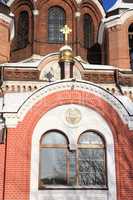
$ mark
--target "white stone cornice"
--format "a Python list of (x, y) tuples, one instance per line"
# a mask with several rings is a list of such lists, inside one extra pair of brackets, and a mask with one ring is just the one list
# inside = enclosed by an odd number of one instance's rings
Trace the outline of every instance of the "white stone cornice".
[(11, 23), (12, 19), (12, 18), (2, 13), (0, 13), (0, 19), (9, 24)]
[(13, 126), (15, 125), (15, 121), (16, 119), (16, 124), (24, 119), (25, 116), (36, 103), (46, 96), (47, 96), (53, 93), (62, 91), (67, 90), (71, 90), (72, 88), (76, 90), (88, 92), (94, 94), (104, 100), (114, 108), (119, 115), (123, 122), (124, 123), (128, 125), (129, 125), (132, 118), (131, 117), (122, 103), (114, 96), (102, 88), (95, 84), (89, 83), (85, 81), (79, 81), (65, 80), (63, 81), (55, 82), (51, 84), (46, 86), (39, 89), (28, 98), (23, 104), (20, 108), (17, 113), (5, 114), (5, 116), (7, 120), (7, 126), (9, 125), (10, 128), (11, 124), (11, 119), (13, 116)]

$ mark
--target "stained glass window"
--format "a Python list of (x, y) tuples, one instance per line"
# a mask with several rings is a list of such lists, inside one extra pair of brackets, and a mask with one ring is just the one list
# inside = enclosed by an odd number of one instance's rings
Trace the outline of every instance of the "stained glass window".
[(65, 15), (65, 11), (61, 8), (56, 6), (52, 7), (51, 7), (48, 12), (48, 41), (51, 43), (63, 43), (64, 41), (64, 37), (63, 33), (60, 32), (60, 30), (65, 24), (66, 19)]
[(86, 13), (83, 17), (83, 24), (84, 38), (84, 47), (86, 48), (90, 48), (93, 44), (93, 22), (91, 16), (87, 14)]
[(27, 11), (22, 11), (19, 16), (18, 20), (17, 29), (17, 48), (24, 48), (28, 45), (29, 39), (29, 16)]

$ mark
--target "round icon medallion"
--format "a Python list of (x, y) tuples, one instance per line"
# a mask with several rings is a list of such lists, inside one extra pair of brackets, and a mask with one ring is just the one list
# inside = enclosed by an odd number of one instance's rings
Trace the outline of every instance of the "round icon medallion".
[(75, 125), (79, 123), (81, 119), (81, 113), (79, 109), (75, 108), (69, 108), (66, 112), (65, 114), (67, 123), (72, 124), (70, 125)]

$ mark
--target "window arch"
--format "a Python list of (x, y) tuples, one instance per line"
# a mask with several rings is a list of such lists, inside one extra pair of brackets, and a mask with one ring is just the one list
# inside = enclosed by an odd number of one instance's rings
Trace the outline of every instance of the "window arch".
[(60, 29), (65, 25), (66, 19), (65, 12), (63, 8), (56, 6), (52, 7), (48, 10), (48, 41), (51, 43), (63, 43), (64, 41), (64, 37), (63, 33), (60, 32)]
[(106, 178), (105, 155), (105, 146), (104, 142), (101, 137), (96, 133), (92, 131), (88, 131), (82, 134), (81, 135), (77, 144), (77, 149), (71, 151), (69, 148), (68, 142), (64, 135), (60, 131), (51, 130), (45, 134), (41, 137), (40, 146), (40, 177), (39, 188), (44, 188), (52, 186), (73, 186), (82, 187), (97, 188), (101, 188), (106, 187)]
[(93, 31), (94, 27), (93, 26), (93, 22), (92, 17), (88, 14), (84, 14), (83, 19), (83, 25), (84, 39), (84, 47), (86, 48), (90, 48), (93, 44)]
[(131, 68), (133, 71), (133, 23), (129, 26), (128, 30), (128, 34), (129, 46), (130, 62)]
[(24, 48), (28, 45), (29, 41), (29, 15), (27, 11), (22, 11), (19, 16), (17, 26), (17, 48)]

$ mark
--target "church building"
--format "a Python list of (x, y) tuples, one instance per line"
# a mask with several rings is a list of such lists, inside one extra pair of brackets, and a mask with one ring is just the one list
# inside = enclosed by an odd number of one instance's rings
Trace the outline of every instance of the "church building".
[(0, 200), (133, 200), (133, 0), (0, 0)]

